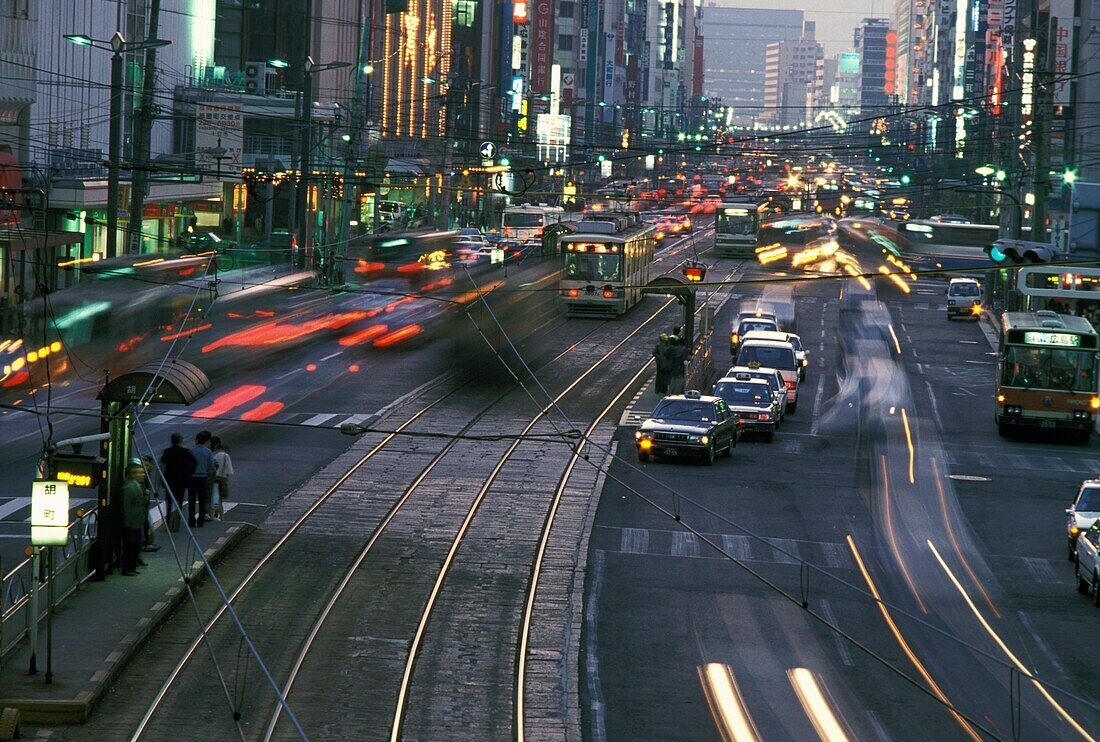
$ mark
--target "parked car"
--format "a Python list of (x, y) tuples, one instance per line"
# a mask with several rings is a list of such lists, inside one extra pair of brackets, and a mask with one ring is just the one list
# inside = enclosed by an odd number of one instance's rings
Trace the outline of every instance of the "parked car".
[(1074, 560), (1076, 553), (1076, 543), (1081, 533), (1086, 530), (1100, 518), (1100, 478), (1083, 481), (1073, 502), (1065, 511), (1067, 518), (1066, 526), (1067, 534), (1068, 560)]

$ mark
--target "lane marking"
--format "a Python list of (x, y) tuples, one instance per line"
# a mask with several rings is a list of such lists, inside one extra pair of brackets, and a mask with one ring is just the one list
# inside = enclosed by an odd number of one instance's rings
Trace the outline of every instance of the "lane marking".
[[(843, 664), (848, 667), (853, 667), (855, 664), (847, 645), (847, 643), (839, 634), (834, 631), (829, 631), (832, 637)], [(827, 599), (821, 598), (819, 602), (822, 614), (831, 626), (839, 626), (831, 607), (831, 605)]]
[(810, 433), (812, 437), (817, 435), (819, 426), (819, 416), (823, 393), (824, 381), (824, 376), (820, 376), (815, 394), (815, 398), (811, 415), (812, 419)]

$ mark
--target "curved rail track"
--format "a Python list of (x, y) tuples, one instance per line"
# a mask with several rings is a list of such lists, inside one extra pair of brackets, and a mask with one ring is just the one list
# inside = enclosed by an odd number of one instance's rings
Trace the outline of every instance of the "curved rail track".
[[(562, 434), (546, 421), (555, 404), (573, 392), (597, 389), (606, 400), (606, 385), (590, 378), (665, 310), (666, 304), (593, 362), (524, 424), (517, 422), (523, 408), (531, 410), (530, 392), (476, 393), (460, 397), (456, 386), (410, 413), (394, 431), (376, 441), (299, 514), (228, 596), (270, 668), (291, 695), (292, 707), (317, 708), (308, 697), (319, 692), (324, 699), (355, 689), (371, 691), (351, 704), (368, 725), (339, 731), (317, 727), (312, 734), (422, 738), (435, 714), (419, 715), (427, 705), (419, 678), (438, 676), (448, 663), (433, 650), (438, 632), (465, 612), (449, 598), (470, 578), (468, 560), (475, 559), (473, 579), (517, 567), (538, 576), (532, 556), (484, 552), (488, 568), (475, 567), (484, 535), (476, 517), (483, 506), (528, 529), (531, 514), (507, 513), (517, 483), (522, 491), (517, 500), (542, 500), (532, 542), (544, 550), (543, 536), (553, 524), (554, 486), (540, 493), (525, 474), (503, 478), (518, 451), (528, 451), (527, 468), (547, 457), (547, 440)], [(170, 736), (179, 716), (193, 718), (197, 706), (205, 718), (224, 707), (226, 721), (216, 726), (224, 733), (230, 724), (242, 739), (256, 736), (255, 714), (271, 719), (262, 731), (266, 738), (294, 731), (272, 711), (274, 694), (255, 674), (245, 683), (246, 662), (222, 686), (205, 663), (193, 662), (204, 643), (220, 658), (239, 656), (241, 637), (224, 617), (229, 607), (222, 605), (188, 647), (134, 730), (133, 738)], [(391, 678), (382, 668), (333, 670), (333, 658), (363, 657), (361, 651), (341, 645), (364, 636), (345, 624), (361, 618), (380, 624), (387, 652), (368, 652), (381, 666), (399, 659), (402, 672)], [(515, 661), (520, 622), (528, 631), (529, 613), (519, 622), (509, 617), (510, 634), (481, 643), (497, 673), (523, 677)], [(507, 717), (494, 723), (488, 737), (511, 734), (513, 681), (497, 684), (502, 693), (495, 712)], [(522, 607), (532, 601), (518, 581), (511, 579), (500, 600)], [(575, 342), (546, 365), (544, 372), (551, 375), (561, 359), (590, 349)], [(416, 615), (415, 630), (402, 634), (383, 624)], [(335, 716), (322, 700), (321, 711), (306, 711), (307, 729), (320, 717)], [(507, 547), (513, 534), (497, 533), (496, 546)], [(309, 660), (322, 653), (329, 659), (316, 669)], [(567, 480), (560, 465), (554, 470), (562, 490)], [(629, 375), (632, 384), (640, 373), (636, 358)], [(494, 594), (484, 585), (476, 590), (485, 598)], [(408, 482), (395, 500), (395, 483)], [(577, 455), (564, 456), (570, 471)], [(379, 590), (394, 608), (386, 611)], [(226, 708), (229, 685), (234, 707)], [(510, 495), (497, 494), (507, 484)], [(328, 678), (318, 683), (316, 671)]]

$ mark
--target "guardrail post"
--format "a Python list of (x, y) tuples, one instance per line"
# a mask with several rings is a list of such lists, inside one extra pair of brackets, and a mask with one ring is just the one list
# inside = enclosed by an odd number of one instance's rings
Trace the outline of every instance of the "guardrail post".
[(40, 547), (35, 546), (32, 553), (31, 576), (32, 581), (31, 592), (29, 621), (30, 655), (28, 675), (37, 675), (37, 649), (38, 615), (39, 572), (40, 556)]

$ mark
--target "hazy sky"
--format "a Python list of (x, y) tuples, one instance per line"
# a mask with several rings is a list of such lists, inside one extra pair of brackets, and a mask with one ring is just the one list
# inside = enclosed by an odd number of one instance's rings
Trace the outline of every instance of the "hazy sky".
[[(805, 19), (816, 22), (816, 37), (824, 47), (827, 56), (849, 49), (852, 45), (853, 30), (864, 17), (892, 17), (893, 0), (704, 0), (704, 6), (715, 5), (730, 7), (803, 10)], [(705, 31), (705, 14), (704, 10), (704, 35)]]

